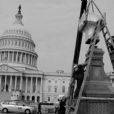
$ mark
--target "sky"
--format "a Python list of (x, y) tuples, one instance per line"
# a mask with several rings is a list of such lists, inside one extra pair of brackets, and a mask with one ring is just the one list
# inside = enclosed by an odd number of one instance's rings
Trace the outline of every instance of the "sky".
[[(77, 32), (79, 13), (80, 15), (81, 0), (0, 0), (0, 34), (2, 34), (4, 30), (10, 26), (15, 20), (15, 19), (14, 15), (17, 13), (19, 4), (21, 4), (22, 7), (23, 21), (25, 28), (30, 32), (32, 36), (32, 40), (35, 42), (36, 46), (35, 52), (36, 51), (38, 55), (38, 59), (37, 64), (39, 70), (45, 72), (55, 72), (58, 70), (64, 70), (64, 72), (70, 73), (74, 54), (74, 50), (75, 46)], [(114, 17), (114, 12), (113, 14), (114, 9), (113, 4), (114, 4), (114, 0), (94, 0), (98, 7), (100, 8), (101, 12), (106, 12), (106, 18), (109, 29), (111, 33), (111, 35), (114, 35), (114, 21), (113, 23)], [(112, 71), (112, 67), (110, 63), (109, 57), (107, 53), (106, 47), (103, 40), (102, 36), (100, 37), (101, 41), (98, 46), (103, 49), (105, 53), (104, 56), (104, 60), (103, 58), (104, 63), (105, 71), (108, 72)], [(85, 45), (85, 39), (83, 38), (81, 50), (80, 55), (80, 59), (79, 63), (83, 63), (85, 60), (85, 55), (87, 51), (87, 45)]]

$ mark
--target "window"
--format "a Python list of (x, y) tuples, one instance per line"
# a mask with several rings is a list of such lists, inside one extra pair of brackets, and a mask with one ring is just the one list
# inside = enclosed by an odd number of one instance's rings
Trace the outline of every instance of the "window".
[(62, 82), (65, 83), (65, 81)]
[(54, 91), (56, 94), (57, 90), (57, 86), (54, 87)]
[(51, 92), (51, 86), (48, 86), (48, 92)]
[(15, 41), (15, 46), (17, 46), (17, 41)]
[(65, 86), (63, 84), (62, 89), (62, 93), (65, 93)]
[(51, 83), (51, 80), (48, 80), (49, 83)]
[(55, 83), (57, 83), (57, 80), (55, 80)]
[(48, 101), (50, 101), (50, 97), (48, 97)]

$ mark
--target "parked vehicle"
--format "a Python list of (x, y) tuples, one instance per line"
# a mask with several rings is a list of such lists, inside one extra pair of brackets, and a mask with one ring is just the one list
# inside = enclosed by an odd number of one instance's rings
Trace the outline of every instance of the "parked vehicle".
[(41, 102), (41, 113), (54, 113), (55, 111), (55, 107), (54, 103)]
[(16, 113), (20, 112), (19, 113), (31, 114), (35, 113), (34, 114), (36, 113), (36, 110), (34, 106), (30, 106), (30, 105), (22, 101), (14, 101), (10, 100), (8, 101), (9, 100), (1, 102), (0, 106), (0, 110), (4, 113), (11, 112), (18, 112)]

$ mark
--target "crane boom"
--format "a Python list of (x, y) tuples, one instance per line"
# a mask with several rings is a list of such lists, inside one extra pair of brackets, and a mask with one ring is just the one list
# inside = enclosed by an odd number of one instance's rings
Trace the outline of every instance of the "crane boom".
[[(79, 25), (78, 27), (76, 40), (76, 44), (75, 48), (73, 61), (73, 65), (75, 64), (79, 64), (78, 63), (80, 52), (81, 45), (82, 39), (83, 34), (82, 31), (79, 30)], [(85, 11), (86, 11), (87, 4), (87, 0), (82, 0), (82, 3), (80, 13), (79, 20), (80, 20), (84, 12)]]

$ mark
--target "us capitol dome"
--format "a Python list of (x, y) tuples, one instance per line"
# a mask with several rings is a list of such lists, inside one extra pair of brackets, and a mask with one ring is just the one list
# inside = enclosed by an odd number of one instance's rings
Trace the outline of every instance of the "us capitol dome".
[(6, 64), (12, 66), (13, 66), (17, 68), (21, 68), (21, 69), (26, 67), (27, 68), (33, 69), (37, 69), (37, 60), (38, 56), (36, 52), (35, 51), (35, 44), (32, 39), (31, 36), (31, 34), (26, 30), (22, 21), (23, 15), (21, 13), (21, 6), (19, 6), (19, 8), (18, 12), (15, 16), (15, 21), (10, 27), (6, 29), (0, 37), (0, 65), (8, 63)]
[(35, 102), (41, 102), (43, 101), (54, 102), (58, 100), (58, 95), (67, 93), (68, 84), (70, 79), (70, 75), (62, 72), (63, 71), (55, 73), (49, 73), (41, 71), (37, 68), (37, 62), (38, 56), (36, 52), (35, 51), (35, 44), (32, 39), (31, 34), (26, 30), (22, 21), (23, 16), (21, 12), (21, 6), (19, 6), (18, 12), (15, 16), (15, 18), (16, 18), (14, 22), (10, 27), (6, 29), (0, 37), (0, 102), (4, 100), (8, 100), (12, 98), (14, 100), (20, 99)]

